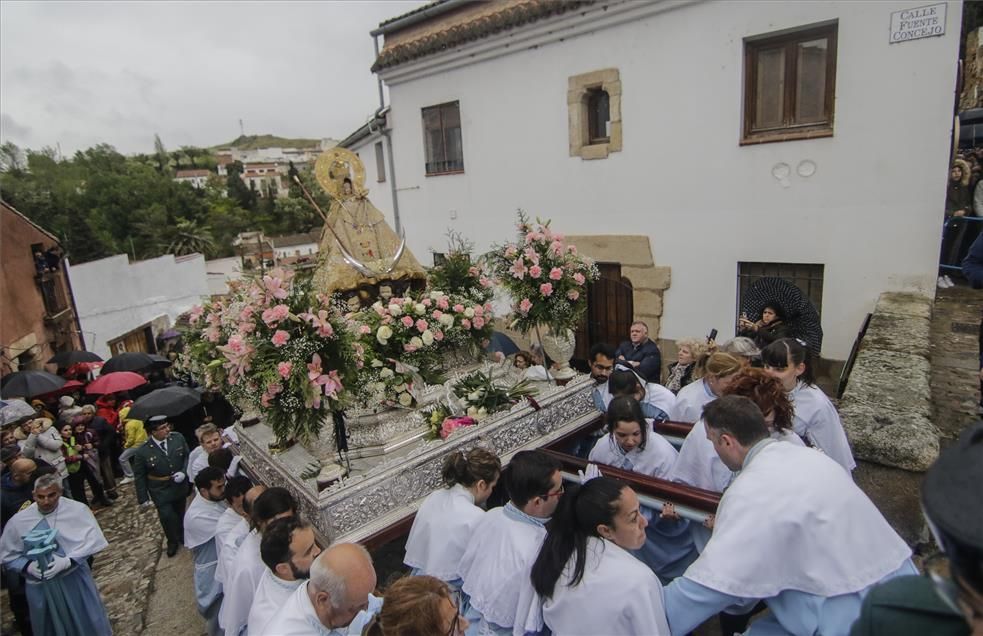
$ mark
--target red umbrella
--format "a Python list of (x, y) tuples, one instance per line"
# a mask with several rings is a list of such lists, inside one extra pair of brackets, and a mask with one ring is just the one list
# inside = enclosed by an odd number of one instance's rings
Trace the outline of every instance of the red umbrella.
[(102, 375), (87, 386), (86, 393), (91, 394), (99, 394), (114, 393), (132, 389), (147, 383), (147, 379), (135, 372), (124, 371), (106, 373)]
[(35, 397), (39, 399), (44, 399), (64, 395), (81, 389), (85, 387), (85, 383), (77, 380), (68, 380), (60, 389), (41, 395)]

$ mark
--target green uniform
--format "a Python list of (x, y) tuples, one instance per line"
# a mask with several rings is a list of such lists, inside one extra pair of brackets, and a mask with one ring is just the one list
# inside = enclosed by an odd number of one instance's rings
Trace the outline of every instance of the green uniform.
[[(152, 435), (133, 455), (135, 485), (138, 503), (142, 504), (150, 499), (155, 505), (169, 546), (179, 546), (183, 541), (183, 520), (186, 501), (190, 488), (187, 472), (189, 450), (182, 434), (171, 432), (164, 441), (167, 450), (166, 455)], [(185, 477), (182, 483), (175, 482), (173, 476), (177, 473), (183, 473)]]
[(892, 579), (871, 589), (864, 600), (859, 618), (852, 627), (851, 636), (872, 636), (879, 635), (902, 636), (970, 636), (969, 626), (962, 614), (955, 613), (938, 595), (931, 580), (924, 576), (904, 576)]

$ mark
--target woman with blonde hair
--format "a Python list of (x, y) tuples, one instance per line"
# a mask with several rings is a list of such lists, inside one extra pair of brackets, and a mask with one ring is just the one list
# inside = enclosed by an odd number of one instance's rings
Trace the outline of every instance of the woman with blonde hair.
[(470, 625), (461, 613), (459, 599), (446, 583), (432, 576), (406, 576), (393, 583), (386, 591), (382, 608), (367, 625), (362, 633), (366, 636), (463, 636)]
[(664, 387), (677, 394), (684, 387), (703, 376), (703, 371), (700, 361), (708, 352), (708, 345), (705, 340), (697, 338), (684, 338), (677, 341), (677, 361), (668, 366), (669, 375)]
[(670, 415), (670, 420), (677, 422), (696, 422), (702, 415), (703, 406), (723, 394), (733, 376), (744, 368), (744, 364), (741, 359), (731, 354), (717, 351), (709, 355), (704, 366), (704, 377), (698, 382), (693, 382), (679, 391), (675, 404)]

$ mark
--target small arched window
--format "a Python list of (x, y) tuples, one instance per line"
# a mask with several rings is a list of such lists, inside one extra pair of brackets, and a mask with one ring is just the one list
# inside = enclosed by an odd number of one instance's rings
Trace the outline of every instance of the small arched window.
[(601, 88), (587, 90), (587, 106), (588, 144), (595, 144), (606, 143), (610, 141), (610, 121), (609, 94)]

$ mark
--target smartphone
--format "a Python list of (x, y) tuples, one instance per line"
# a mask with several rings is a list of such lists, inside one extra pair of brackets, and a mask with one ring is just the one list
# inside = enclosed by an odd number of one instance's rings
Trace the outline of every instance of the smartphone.
[(715, 328), (710, 331), (710, 332), (707, 338), (707, 343), (715, 341), (716, 338), (719, 331)]

